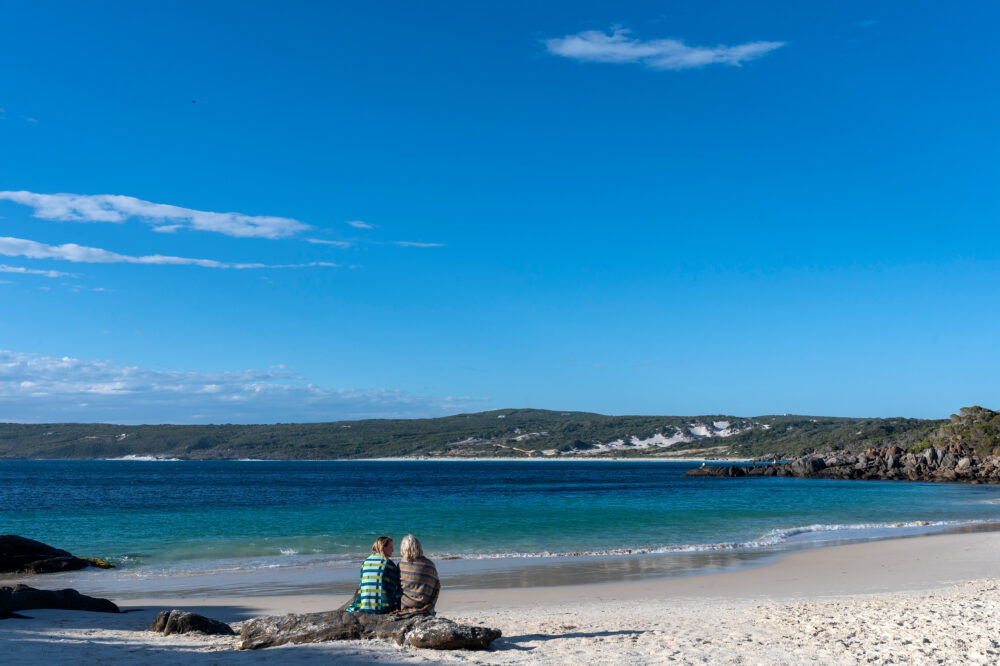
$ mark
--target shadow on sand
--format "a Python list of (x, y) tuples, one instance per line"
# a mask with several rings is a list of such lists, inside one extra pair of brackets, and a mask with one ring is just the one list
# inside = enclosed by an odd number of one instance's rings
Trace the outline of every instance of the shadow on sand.
[(520, 651), (530, 651), (536, 648), (519, 645), (522, 643), (537, 642), (547, 642), (558, 640), (581, 638), (604, 638), (620, 636), (638, 636), (644, 634), (644, 631), (634, 630), (623, 630), (619, 631), (573, 632), (558, 634), (527, 634), (503, 637), (494, 642), (493, 649), (499, 651), (509, 650)]

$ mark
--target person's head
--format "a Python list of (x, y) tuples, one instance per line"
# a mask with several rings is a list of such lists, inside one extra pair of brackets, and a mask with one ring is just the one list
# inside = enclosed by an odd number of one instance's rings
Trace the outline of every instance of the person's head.
[(381, 555), (386, 558), (392, 557), (393, 551), (393, 541), (390, 537), (384, 536), (379, 536), (373, 544), (371, 553)]
[(407, 534), (401, 541), (401, 554), (403, 558), (408, 561), (415, 561), (424, 555), (421, 543), (416, 537), (411, 534)]

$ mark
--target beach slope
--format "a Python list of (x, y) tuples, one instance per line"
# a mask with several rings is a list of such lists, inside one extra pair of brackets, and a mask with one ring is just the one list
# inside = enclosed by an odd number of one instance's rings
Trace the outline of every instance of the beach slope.
[(323, 595), (202, 599), (153, 599), (129, 602), (122, 609), (144, 609), (120, 615), (32, 610), (32, 620), (0, 620), (0, 641), (11, 664), (66, 664), (95, 663), (148, 664), (187, 662), (192, 664), (319, 663), (335, 658), (344, 663), (680, 663), (748, 664), (955, 663), (988, 664), (1000, 662), (1000, 532), (982, 532), (890, 540), (798, 552), (759, 568), (691, 578), (597, 585), (445, 592), (438, 610), (449, 618), (501, 628), (504, 634), (487, 653), (443, 653), (400, 648), (382, 642), (353, 642), (290, 646), (252, 652), (235, 651), (233, 638), (190, 636), (163, 637), (146, 631), (157, 611), (177, 607), (236, 623), (257, 615), (324, 610), (339, 606), (343, 598)]

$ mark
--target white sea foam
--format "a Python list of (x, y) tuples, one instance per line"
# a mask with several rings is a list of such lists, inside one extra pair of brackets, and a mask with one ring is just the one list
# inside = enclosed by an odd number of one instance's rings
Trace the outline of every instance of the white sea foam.
[(960, 527), (979, 525), (999, 524), (992, 520), (968, 520), (964, 521), (921, 521), (845, 524), (817, 524), (784, 529), (771, 530), (757, 539), (751, 541), (669, 545), (645, 547), (630, 547), (600, 550), (555, 552), (551, 551), (471, 554), (463, 553), (435, 555), (442, 559), (489, 559), (629, 555), (708, 552), (736, 550), (752, 550), (778, 546), (798, 535), (830, 532), (880, 530), (895, 530), (907, 528)]

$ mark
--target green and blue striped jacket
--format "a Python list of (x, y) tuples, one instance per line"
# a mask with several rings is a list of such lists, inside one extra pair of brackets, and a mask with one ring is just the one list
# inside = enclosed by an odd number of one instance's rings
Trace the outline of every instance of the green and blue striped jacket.
[(400, 606), (400, 573), (396, 564), (389, 559), (377, 554), (372, 554), (363, 562), (360, 578), (360, 584), (353, 601), (346, 610), (352, 612), (360, 612), (382, 614), (397, 610)]

